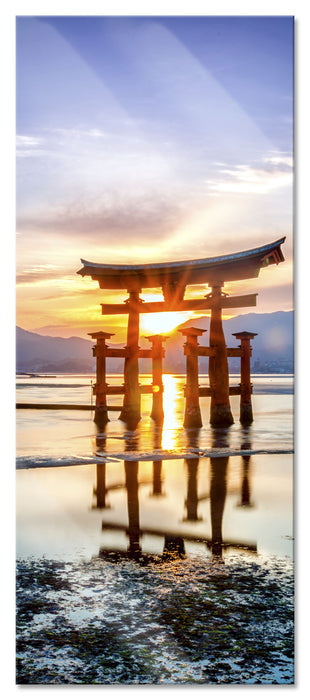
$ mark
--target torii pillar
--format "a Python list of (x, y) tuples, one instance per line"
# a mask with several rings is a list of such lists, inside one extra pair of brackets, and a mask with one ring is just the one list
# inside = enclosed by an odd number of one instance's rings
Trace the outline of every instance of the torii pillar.
[(253, 417), (251, 397), (252, 393), (250, 370), (250, 361), (252, 350), (250, 343), (250, 341), (258, 334), (244, 331), (237, 333), (233, 333), (234, 336), (241, 341), (240, 347), (242, 352), (241, 357), (241, 384), (240, 407), (240, 422), (244, 425), (250, 425), (253, 421)]
[(163, 403), (163, 386), (162, 375), (163, 369), (162, 364), (162, 360), (164, 356), (163, 342), (166, 340), (167, 336), (156, 334), (145, 338), (150, 341), (152, 345), (152, 387), (153, 391), (152, 398), (152, 407), (151, 418), (158, 424), (162, 423), (164, 418)]
[(95, 414), (94, 422), (99, 425), (104, 426), (109, 421), (107, 409), (107, 393), (108, 385), (106, 382), (106, 352), (107, 348), (106, 344), (106, 340), (111, 338), (114, 334), (99, 331), (94, 333), (89, 333), (93, 340), (96, 340), (96, 344), (93, 348), (93, 355), (96, 359), (96, 382), (92, 392), (96, 395)]
[(180, 329), (181, 334), (186, 337), (186, 342), (184, 346), (184, 352), (186, 356), (186, 387), (185, 391), (186, 397), (184, 424), (184, 428), (198, 428), (202, 427), (202, 422), (199, 401), (199, 386), (198, 363), (198, 343), (197, 338), (202, 335), (205, 331), (201, 329), (190, 327), (191, 328)]
[(208, 296), (212, 302), (211, 311), (210, 334), (210, 347), (216, 348), (216, 355), (209, 357), (209, 379), (211, 391), (211, 399), (210, 422), (213, 427), (227, 427), (234, 423), (233, 417), (231, 411), (229, 397), (229, 374), (226, 343), (222, 323), (222, 306), (223, 296), (221, 291), (222, 283), (212, 285), (212, 292)]
[(126, 349), (127, 353), (124, 364), (124, 396), (123, 407), (119, 419), (125, 422), (129, 429), (135, 429), (141, 418), (141, 401), (139, 383), (139, 365), (138, 361), (139, 353), (139, 306), (140, 300), (139, 295), (139, 291), (129, 291), (129, 297), (126, 302), (128, 309), (127, 344)]

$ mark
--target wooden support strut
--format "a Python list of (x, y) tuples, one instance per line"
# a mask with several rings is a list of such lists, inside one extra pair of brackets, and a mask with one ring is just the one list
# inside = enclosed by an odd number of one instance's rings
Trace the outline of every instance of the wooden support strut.
[(201, 329), (191, 327), (189, 328), (181, 329), (180, 331), (186, 338), (186, 342), (184, 347), (184, 351), (186, 356), (186, 384), (185, 395), (186, 399), (184, 421), (184, 428), (198, 428), (202, 427), (202, 422), (199, 401), (199, 386), (198, 363), (198, 344), (197, 337), (202, 335), (205, 331)]
[(127, 344), (126, 349), (127, 351), (124, 364), (124, 386), (125, 388), (123, 406), (119, 418), (126, 423), (129, 429), (135, 429), (141, 418), (141, 406), (139, 386), (139, 366), (138, 362), (139, 352), (139, 304), (140, 306), (139, 291), (129, 291), (129, 297), (126, 302), (126, 306), (128, 311)]
[(146, 337), (152, 344), (152, 348), (148, 357), (152, 357), (152, 387), (153, 393), (151, 418), (157, 423), (162, 423), (164, 418), (163, 403), (163, 392), (162, 369), (162, 361), (164, 354), (163, 343), (167, 336), (156, 334), (156, 335)]
[[(154, 302), (145, 302), (139, 298), (136, 303), (136, 308), (139, 313), (153, 313), (175, 311), (190, 311), (211, 310), (213, 303), (209, 293), (205, 298), (199, 299), (187, 299), (173, 298), (169, 300)], [(256, 306), (257, 297), (257, 293), (245, 295), (221, 297), (221, 308), (236, 308)], [(124, 303), (116, 304), (102, 303), (101, 306), (103, 315), (125, 314), (129, 313), (129, 305)], [(134, 303), (131, 300), (131, 305)]]
[(216, 349), (216, 355), (209, 358), (209, 377), (211, 392), (210, 423), (214, 427), (228, 427), (234, 422), (230, 407), (229, 396), (229, 375), (226, 346), (222, 323), (222, 316), (223, 298), (221, 290), (222, 283), (220, 282), (213, 286), (210, 296), (212, 303), (211, 311), (210, 334), (210, 347)]
[(244, 425), (250, 425), (253, 421), (253, 415), (251, 398), (252, 392), (250, 369), (251, 348), (250, 341), (258, 334), (244, 331), (237, 333), (232, 333), (236, 338), (241, 340), (241, 363), (240, 408), (240, 422)]
[(88, 334), (96, 341), (96, 345), (93, 348), (93, 354), (96, 358), (96, 382), (93, 391), (96, 397), (95, 413), (94, 422), (103, 427), (109, 420), (107, 410), (106, 400), (108, 387), (106, 380), (106, 339), (112, 338), (112, 334), (101, 331)]

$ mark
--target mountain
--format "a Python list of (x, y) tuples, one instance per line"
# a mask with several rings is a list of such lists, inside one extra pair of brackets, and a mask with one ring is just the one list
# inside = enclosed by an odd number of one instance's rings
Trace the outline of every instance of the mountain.
[[(238, 347), (240, 342), (231, 334), (244, 331), (258, 334), (251, 342), (252, 348), (252, 367), (254, 371), (280, 371), (293, 372), (294, 344), (294, 311), (286, 312), (281, 311), (267, 314), (250, 313), (237, 316), (223, 321), (223, 328), (227, 347)], [(178, 330), (174, 330), (166, 342), (166, 363), (168, 371), (172, 371), (172, 366), (176, 372), (184, 372), (184, 361), (178, 350), (182, 348), (185, 339)], [(206, 331), (199, 339), (200, 345), (209, 345), (209, 339), (210, 317), (204, 316), (190, 320), (178, 327), (179, 329), (193, 326)], [(208, 372), (208, 358), (200, 358), (199, 363), (200, 373)], [(240, 366), (240, 360), (235, 358), (229, 358), (230, 370), (238, 371)]]
[[(293, 312), (277, 312), (268, 314), (249, 313), (223, 321), (223, 325), (227, 347), (238, 347), (239, 343), (232, 334), (243, 330), (259, 334), (252, 340), (252, 367), (254, 371), (293, 371), (294, 325)], [(95, 361), (92, 355), (93, 341), (74, 336), (69, 338), (45, 336), (16, 327), (16, 372), (41, 372), (45, 373), (60, 372), (82, 373), (95, 371)], [(169, 336), (165, 344), (166, 352), (164, 362), (164, 371), (184, 373), (185, 369), (185, 359), (183, 351), (184, 337), (176, 328)], [(208, 345), (210, 318), (203, 316), (182, 324), (178, 329), (194, 326), (208, 331), (199, 339), (200, 345)], [(107, 370), (111, 373), (123, 372), (124, 360), (117, 358), (109, 358)], [(150, 360), (140, 360), (140, 372), (151, 372)], [(200, 358), (199, 367), (201, 373), (208, 372), (208, 358)], [(229, 358), (231, 370), (239, 371), (240, 361), (236, 358)], [(109, 347), (122, 347), (113, 344), (109, 342)]]
[(95, 363), (91, 352), (92, 342), (78, 337), (66, 338), (44, 336), (16, 327), (16, 372), (86, 372), (93, 371), (95, 367)]

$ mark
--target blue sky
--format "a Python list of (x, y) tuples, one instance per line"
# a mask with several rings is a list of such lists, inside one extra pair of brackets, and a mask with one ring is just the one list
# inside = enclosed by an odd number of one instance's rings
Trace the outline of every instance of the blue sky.
[(259, 311), (292, 308), (292, 193), (293, 121), (293, 18), (288, 16), (154, 17), (29, 16), (17, 18), (16, 52), (17, 148), (17, 238), (18, 308), (27, 328), (47, 326), (65, 328), (74, 317), (76, 306), (86, 290), (95, 315), (95, 289), (75, 275), (81, 257), (100, 262), (143, 262), (204, 257), (251, 248), (287, 235), (284, 251), (287, 263), (263, 272), (249, 287), (239, 286), (238, 291), (259, 291)]

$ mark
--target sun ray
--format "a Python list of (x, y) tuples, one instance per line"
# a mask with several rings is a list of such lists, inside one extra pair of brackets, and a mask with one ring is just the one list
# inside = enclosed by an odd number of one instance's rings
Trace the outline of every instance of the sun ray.
[(158, 313), (141, 314), (141, 332), (144, 334), (157, 334), (168, 333), (173, 330), (179, 325), (188, 320), (193, 314), (192, 312), (162, 312)]

